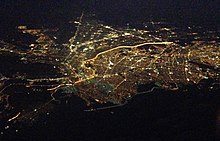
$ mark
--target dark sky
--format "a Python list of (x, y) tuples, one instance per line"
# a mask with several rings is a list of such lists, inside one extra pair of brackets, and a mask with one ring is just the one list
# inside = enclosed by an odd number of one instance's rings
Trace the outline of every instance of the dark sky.
[(123, 22), (137, 20), (143, 20), (147, 18), (165, 18), (171, 21), (182, 23), (187, 23), (191, 22), (209, 25), (218, 25), (220, 18), (220, 0), (34, 0), (10, 0), (12, 1), (4, 0), (0, 0), (0, 7), (1, 16), (3, 16), (5, 22), (12, 23), (24, 21), (33, 22), (46, 22), (52, 20), (59, 21), (59, 20), (71, 18), (79, 13), (83, 10), (91, 12), (92, 11), (98, 13), (99, 16), (105, 20), (110, 21), (119, 22)]

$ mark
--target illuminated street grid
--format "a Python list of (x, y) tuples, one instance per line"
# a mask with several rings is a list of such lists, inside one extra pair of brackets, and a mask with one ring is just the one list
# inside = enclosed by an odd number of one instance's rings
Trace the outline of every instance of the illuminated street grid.
[[(5, 76), (1, 75), (0, 86), (0, 103), (3, 108), (1, 111), (2, 117), (10, 121), (29, 119), (33, 119), (38, 113), (47, 112), (51, 101), (59, 101), (59, 97), (69, 97), (67, 93), (74, 94), (82, 98), (89, 105), (95, 102), (100, 103), (111, 103), (120, 105), (139, 93), (143, 93), (152, 92), (156, 87), (144, 92), (138, 92), (137, 87), (142, 84), (146, 84), (155, 83), (157, 87), (170, 90), (178, 90), (180, 85), (197, 84), (202, 80), (211, 78), (219, 82), (220, 57), (219, 36), (214, 32), (207, 32), (207, 41), (203, 41), (206, 36), (202, 37), (195, 31), (189, 27), (189, 31), (184, 33), (185, 37), (181, 37), (176, 28), (172, 27), (162, 26), (164, 22), (145, 22), (146, 29), (121, 28), (109, 26), (96, 20), (93, 15), (83, 15), (74, 23), (77, 27), (76, 31), (70, 39), (68, 43), (60, 45), (56, 43), (56, 36), (51, 35), (51, 32), (58, 32), (58, 29), (53, 30), (49, 29), (29, 29), (23, 25), (18, 27), (19, 33), (29, 34), (36, 37), (36, 41), (27, 45), (21, 44), (27, 46), (23, 50), (13, 43), (7, 43), (4, 41), (0, 41), (0, 54), (8, 53), (11, 54), (17, 54), (22, 62), (37, 62), (55, 65), (53, 66), (60, 74), (60, 76), (30, 78), (24, 74), (17, 76)], [(10, 87), (23, 86), (30, 92), (47, 90), (50, 96), (39, 103), (16, 109), (9, 101), (10, 97), (14, 97), (13, 93), (8, 94), (7, 91)], [(180, 44), (181, 39), (187, 37), (194, 38), (190, 43)], [(148, 25), (153, 25), (157, 28), (153, 30), (147, 30)], [(17, 83), (18, 79), (23, 82)]]

